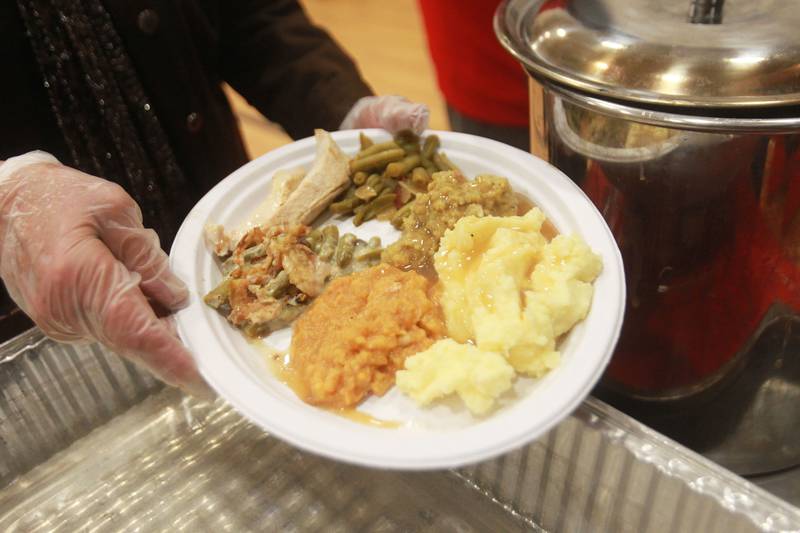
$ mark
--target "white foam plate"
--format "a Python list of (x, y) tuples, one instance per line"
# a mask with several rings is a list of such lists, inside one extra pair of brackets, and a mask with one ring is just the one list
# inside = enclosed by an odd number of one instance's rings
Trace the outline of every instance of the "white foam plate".
[[(221, 274), (203, 239), (203, 226), (210, 221), (230, 227), (242, 221), (269, 191), (271, 177), (275, 171), (300, 165), (310, 168), (316, 151), (313, 137), (279, 148), (243, 166), (215, 186), (190, 212), (177, 234), (170, 255), (171, 268), (190, 286), (191, 303), (177, 314), (178, 333), (195, 356), (200, 372), (210, 385), (239, 412), (270, 433), (308, 451), (339, 460), (376, 467), (421, 470), (453, 467), (484, 460), (521, 446), (537, 438), (576, 409), (600, 377), (614, 349), (622, 325), (625, 297), (624, 274), (620, 252), (600, 213), (577, 186), (553, 166), (525, 152), (485, 138), (435, 130), (446, 154), (470, 178), (484, 172), (507, 177), (514, 188), (538, 205), (561, 233), (578, 233), (603, 260), (604, 269), (595, 283), (595, 294), (589, 315), (561, 341), (562, 363), (542, 379), (519, 379), (490, 416), (473, 417), (459, 400), (441, 402), (429, 408), (420, 408), (393, 387), (384, 397), (368, 399), (357, 409), (379, 419), (400, 422), (400, 427), (388, 428), (366, 425), (302, 402), (291, 389), (274, 376), (263, 352), (201, 300), (221, 279)], [(363, 237), (379, 235), (386, 245), (399, 235), (387, 222), (371, 221), (355, 229), (350, 220), (336, 221), (342, 231), (352, 231)], [(358, 151), (358, 131), (333, 132), (336, 141), (348, 155)], [(288, 347), (291, 333), (288, 329), (274, 333), (263, 342), (278, 349)], [(375, 140), (388, 140), (389, 136), (378, 129), (366, 131)]]

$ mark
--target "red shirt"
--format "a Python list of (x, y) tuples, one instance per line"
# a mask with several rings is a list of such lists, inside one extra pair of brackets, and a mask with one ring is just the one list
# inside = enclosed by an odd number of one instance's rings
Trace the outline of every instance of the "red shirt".
[(471, 118), (499, 125), (518, 126), (528, 126), (528, 107), (527, 77), (520, 64), (499, 44), (493, 29), (493, 16), (499, 0), (419, 0), (427, 35), (431, 55), (436, 71), (439, 86), (447, 103), (461, 113)]

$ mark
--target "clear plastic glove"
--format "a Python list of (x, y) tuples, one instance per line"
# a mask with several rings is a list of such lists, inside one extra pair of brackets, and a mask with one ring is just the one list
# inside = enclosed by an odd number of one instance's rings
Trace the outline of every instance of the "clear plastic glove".
[(392, 95), (364, 97), (358, 100), (346, 116), (340, 127), (341, 130), (367, 128), (382, 128), (393, 134), (400, 130), (409, 129), (420, 135), (427, 128), (429, 119), (429, 109), (425, 104), (413, 103), (403, 97)]
[(191, 355), (178, 339), (169, 318), (158, 318), (154, 309), (175, 310), (184, 305), (188, 297), (187, 287), (168, 269), (168, 260), (154, 231), (143, 228), (141, 211), (133, 199), (118, 185), (59, 164), (53, 157), (41, 152), (32, 152), (0, 164), (0, 274), (13, 300), (50, 337), (64, 342), (98, 341), (117, 353), (143, 365), (165, 381), (205, 397), (210, 393), (197, 372)]

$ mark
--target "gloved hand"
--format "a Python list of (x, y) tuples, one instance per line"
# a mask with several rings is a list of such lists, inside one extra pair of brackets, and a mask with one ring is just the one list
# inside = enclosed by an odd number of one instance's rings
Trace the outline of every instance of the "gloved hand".
[(133, 199), (118, 185), (59, 164), (55, 158), (42, 152), (32, 152), (0, 164), (0, 274), (13, 300), (49, 337), (66, 342), (98, 341), (117, 353), (143, 365), (167, 382), (207, 397), (208, 391), (198, 374), (191, 355), (178, 339), (168, 318), (157, 318), (151, 303), (173, 311), (184, 305), (188, 297), (187, 287), (168, 269), (168, 260), (154, 231), (143, 228), (141, 211)]
[(340, 126), (340, 130), (367, 128), (382, 128), (393, 134), (404, 129), (410, 129), (419, 135), (428, 127), (429, 109), (425, 104), (413, 103), (402, 97), (393, 95), (363, 97), (357, 101), (348, 113)]

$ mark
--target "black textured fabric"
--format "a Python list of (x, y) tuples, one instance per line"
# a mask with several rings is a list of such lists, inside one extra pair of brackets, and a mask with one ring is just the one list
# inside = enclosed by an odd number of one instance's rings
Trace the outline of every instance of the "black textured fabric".
[(188, 199), (181, 191), (186, 189), (186, 181), (175, 159), (166, 136), (147, 97), (108, 13), (98, 0), (18, 0), (19, 8), (48, 93), (50, 104), (75, 166), (90, 174), (103, 177), (122, 185), (141, 207), (146, 223), (161, 235), (171, 239), (179, 222), (173, 215), (173, 211), (185, 212)]

